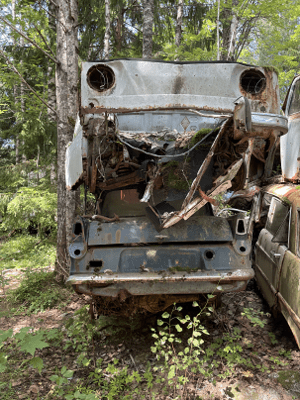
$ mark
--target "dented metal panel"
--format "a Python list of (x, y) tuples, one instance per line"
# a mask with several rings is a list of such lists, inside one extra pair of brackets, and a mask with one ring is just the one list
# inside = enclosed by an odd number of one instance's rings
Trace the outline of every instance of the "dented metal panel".
[(163, 230), (158, 233), (154, 226), (147, 217), (131, 218), (126, 218), (119, 222), (113, 222), (109, 224), (102, 224), (98, 222), (91, 222), (89, 229), (88, 246), (124, 244), (136, 243), (179, 242), (200, 242), (207, 241), (216, 242), (233, 241), (233, 235), (230, 227), (226, 219), (209, 216), (205, 216), (197, 217), (196, 216), (185, 222), (184, 221), (169, 229)]
[[(217, 118), (211, 118), (212, 113), (207, 113), (207, 117), (198, 115), (192, 112), (186, 111), (148, 111), (146, 112), (141, 112), (126, 114), (117, 114), (117, 125), (120, 132), (133, 132), (136, 134), (141, 133), (146, 134), (157, 134), (159, 132), (172, 135), (181, 134), (187, 131), (192, 131), (196, 132), (204, 128), (208, 128), (213, 129), (217, 124)], [(183, 124), (186, 120), (187, 125)]]
[(79, 118), (77, 118), (74, 133), (73, 141), (68, 144), (66, 152), (66, 163), (65, 167), (66, 175), (66, 186), (68, 190), (73, 189), (77, 187), (82, 181), (84, 172), (83, 161), (87, 156), (87, 139), (83, 136), (83, 132), (80, 123)]
[[(82, 97), (81, 110), (82, 114), (100, 113), (104, 111), (113, 112), (126, 112), (159, 109), (197, 109), (210, 111), (233, 112), (235, 99), (249, 92), (249, 96), (252, 100), (251, 107), (253, 111), (259, 111), (275, 113), (279, 113), (279, 103), (273, 99), (278, 97), (278, 86), (276, 73), (259, 67), (254, 67), (237, 63), (189, 63), (161, 62), (146, 60), (133, 60), (114, 60), (103, 63), (99, 62), (89, 63), (85, 61), (82, 65), (82, 79), (81, 83)], [(263, 76), (257, 82), (265, 80), (264, 86), (257, 93), (246, 86), (251, 84), (251, 78), (246, 81), (245, 72), (255, 74), (259, 73)], [(108, 68), (111, 72), (109, 76), (105, 75), (104, 84), (100, 80)], [(97, 70), (99, 70), (99, 78), (97, 83)]]

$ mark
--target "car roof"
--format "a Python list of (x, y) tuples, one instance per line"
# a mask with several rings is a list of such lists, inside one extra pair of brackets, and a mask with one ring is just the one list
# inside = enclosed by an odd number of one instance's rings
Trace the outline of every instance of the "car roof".
[(272, 195), (277, 197), (283, 201), (283, 202), (296, 204), (295, 205), (295, 206), (300, 208), (300, 185), (288, 184), (274, 184), (264, 188), (264, 192)]

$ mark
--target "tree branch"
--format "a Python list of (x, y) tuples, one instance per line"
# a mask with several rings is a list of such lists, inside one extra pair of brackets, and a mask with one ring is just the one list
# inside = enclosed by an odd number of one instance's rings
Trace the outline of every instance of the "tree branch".
[(48, 108), (55, 114), (57, 114), (55, 110), (42, 99), (38, 94), (27, 82), (20, 73), (9, 59), (1, 49), (0, 48), (0, 53), (2, 56), (11, 67), (13, 72), (19, 76), (22, 81), (37, 98)]
[(47, 47), (49, 51), (50, 51), (53, 56), (54, 58), (55, 56), (55, 55), (52, 50), (50, 46), (48, 44), (46, 40), (41, 32), (35, 24), (33, 23), (34, 26), (41, 38)]
[(51, 4), (52, 3), (55, 7), (59, 7), (58, 6), (53, 0), (49, 0)]
[(28, 41), (40, 50), (48, 57), (54, 62), (57, 64), (59, 64), (58, 60), (57, 60), (50, 55), (49, 53), (44, 50), (35, 42), (25, 35), (25, 33), (21, 31), (14, 26), (9, 22), (2, 17), (0, 15), (0, 20), (1, 20), (6, 24), (12, 29), (14, 30)]

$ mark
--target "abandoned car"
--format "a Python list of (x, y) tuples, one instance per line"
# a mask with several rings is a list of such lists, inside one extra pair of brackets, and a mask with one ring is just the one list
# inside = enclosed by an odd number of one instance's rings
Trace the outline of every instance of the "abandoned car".
[[(86, 62), (82, 64), (81, 81), (81, 105), (73, 139), (66, 151), (66, 180), (68, 190), (74, 190), (81, 185), (96, 197), (94, 209), (77, 218), (73, 227), (73, 238), (69, 250), (71, 261), (69, 281), (77, 292), (91, 295), (97, 300), (98, 308), (103, 312), (145, 309), (151, 312), (163, 310), (175, 301), (182, 302), (197, 299), (200, 294), (243, 290), (254, 274), (251, 264), (252, 238), (253, 225), (257, 218), (260, 186), (271, 177), (274, 155), (281, 136), (287, 133), (287, 118), (279, 114), (279, 99), (277, 75), (273, 70), (239, 63), (223, 62), (167, 62), (151, 60), (122, 59), (102, 62)], [(234, 208), (226, 205), (229, 200), (234, 202)]]
[(300, 274), (300, 191), (295, 185), (287, 184), (278, 184), (265, 188), (264, 200), (266, 208), (269, 207), (265, 228), (260, 232), (255, 248), (255, 261), (254, 266), (256, 274), (256, 278), (259, 286), (270, 307), (275, 311), (279, 310), (283, 315), (287, 321), (293, 333), (299, 348), (300, 346)]
[(288, 120), (288, 133), (280, 138), (280, 144), (282, 179), (283, 183), (264, 188), (262, 214), (269, 208), (265, 228), (260, 232), (255, 249), (255, 269), (257, 281), (266, 300), (274, 311), (281, 311), (292, 331), (299, 347), (300, 347), (300, 249), (300, 187), (296, 185), (300, 180), (300, 153), (300, 76), (296, 76), (291, 85), (283, 106), (284, 113)]

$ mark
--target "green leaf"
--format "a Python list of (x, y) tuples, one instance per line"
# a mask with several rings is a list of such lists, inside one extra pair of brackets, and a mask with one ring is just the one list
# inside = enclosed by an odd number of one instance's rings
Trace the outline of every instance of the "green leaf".
[(49, 346), (50, 345), (42, 340), (43, 334), (44, 333), (40, 332), (35, 335), (31, 334), (27, 334), (27, 336), (23, 338), (23, 339), (20, 344), (20, 350), (26, 352), (30, 353), (33, 357), (34, 354), (36, 349), (41, 349)]
[(162, 326), (164, 323), (165, 322), (161, 320), (157, 320), (157, 325)]
[(199, 306), (198, 302), (194, 301), (193, 300), (192, 306), (195, 307), (199, 307)]
[(215, 297), (215, 295), (209, 294), (207, 296), (208, 299), (211, 299)]
[(173, 377), (174, 379), (175, 373), (175, 365), (171, 365), (168, 373), (168, 380), (172, 379)]
[(19, 331), (15, 336), (15, 339), (18, 341), (22, 341), (26, 336), (29, 330), (33, 328), (29, 327), (25, 327), (20, 329), (20, 333)]
[(30, 360), (29, 359), (29, 364), (34, 368), (38, 370), (39, 373), (41, 373), (43, 366), (43, 362), (42, 358), (38, 357), (35, 357)]
[(10, 329), (6, 331), (1, 331), (0, 329), (0, 344), (5, 341), (9, 338), (12, 337), (13, 333), (13, 329)]
[(182, 332), (183, 329), (182, 328), (179, 324), (176, 324), (175, 327), (177, 331), (178, 332)]
[(165, 312), (162, 314), (162, 318), (169, 318), (170, 316), (171, 315), (167, 312)]

